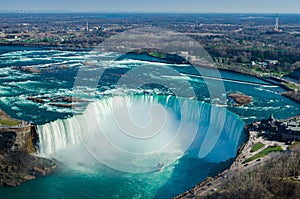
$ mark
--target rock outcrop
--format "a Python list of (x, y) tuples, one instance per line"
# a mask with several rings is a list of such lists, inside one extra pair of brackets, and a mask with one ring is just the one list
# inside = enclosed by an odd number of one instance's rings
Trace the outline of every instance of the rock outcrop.
[[(9, 153), (10, 152), (16, 152), (21, 151), (25, 152), (29, 154), (35, 152), (35, 149), (33, 141), (35, 136), (34, 134), (35, 132), (35, 127), (34, 125), (26, 124), (19, 124), (19, 126), (15, 126), (9, 127), (8, 126), (0, 128), (0, 153), (3, 152)], [(20, 126), (23, 125), (25, 126)]]
[(0, 109), (0, 118), (1, 116), (4, 117), (9, 117), (9, 115), (7, 115), (4, 111)]
[(17, 186), (26, 181), (36, 179), (34, 178), (45, 176), (50, 174), (54, 172), (56, 168), (56, 163), (51, 160), (27, 154), (26, 152), (11, 152), (0, 155), (0, 186)]
[(78, 108), (78, 106), (71, 104), (63, 104), (53, 103), (49, 103), (49, 105), (63, 108)]
[(36, 67), (24, 66), (15, 66), (11, 68), (16, 69), (26, 72), (33, 73), (34, 73), (38, 74), (42, 72), (41, 69), (35, 68)]
[[(39, 157), (33, 155), (36, 151), (36, 146), (38, 139), (36, 131), (36, 126), (31, 124), (28, 122), (11, 119), (7, 114), (0, 110), (0, 120), (2, 117), (2, 121), (6, 121), (11, 125), (0, 125), (0, 186), (16, 186), (26, 181), (34, 179), (37, 177), (47, 175), (55, 171), (56, 165), (54, 161)], [(12, 120), (13, 122), (9, 121)]]
[(246, 105), (251, 103), (253, 99), (251, 96), (248, 96), (244, 94), (236, 93), (232, 93), (228, 94), (228, 97), (233, 98), (233, 99), (237, 106), (241, 106)]
[(84, 105), (88, 102), (90, 102), (87, 100), (74, 97), (66, 96), (61, 96), (52, 98), (48, 97), (42, 97), (44, 98), (38, 97), (30, 96), (25, 99), (38, 103), (44, 104), (49, 104), (50, 106), (54, 106), (64, 108), (78, 108)]
[(296, 101), (300, 103), (300, 91), (298, 90), (291, 90), (293, 91), (289, 91), (282, 93), (282, 95)]
[(72, 103), (85, 102), (89, 102), (86, 100), (74, 97), (63, 97), (62, 95), (62, 97), (51, 99), (50, 98), (50, 102), (63, 102)]
[(44, 99), (36, 97), (35, 97), (30, 96), (25, 99), (32, 101), (33, 101), (37, 103), (45, 103), (46, 101)]

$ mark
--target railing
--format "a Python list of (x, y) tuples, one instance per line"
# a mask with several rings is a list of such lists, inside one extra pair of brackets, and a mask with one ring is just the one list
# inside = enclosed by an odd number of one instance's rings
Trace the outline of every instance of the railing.
[(21, 128), (28, 127), (32, 125), (30, 122), (25, 122), (23, 121), (21, 122), (17, 125), (9, 126), (5, 125), (1, 125), (0, 123), (0, 129), (8, 128), (12, 128), (16, 129), (17, 128)]

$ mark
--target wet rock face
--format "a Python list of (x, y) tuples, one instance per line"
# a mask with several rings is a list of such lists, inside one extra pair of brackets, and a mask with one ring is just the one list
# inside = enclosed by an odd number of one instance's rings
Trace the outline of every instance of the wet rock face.
[(0, 186), (17, 186), (26, 181), (51, 174), (56, 170), (56, 165), (54, 161), (39, 157), (33, 156), (31, 154), (36, 152), (35, 147), (35, 143), (38, 139), (36, 131), (35, 125), (31, 125), (25, 122), (23, 126), (8, 127), (2, 126), (0, 129)]
[(34, 146), (33, 139), (35, 131), (34, 132), (35, 127), (32, 125), (26, 125), (28, 126), (20, 127), (14, 127), (0, 128), (0, 152), (4, 153), (11, 152), (15, 152), (20, 151), (28, 153), (33, 153), (36, 151)]
[(17, 136), (15, 132), (11, 132), (7, 131), (9, 132), (4, 132), (0, 133), (0, 151), (4, 151), (7, 152), (11, 150), (14, 145), (16, 141), (16, 138)]
[[(35, 179), (37, 177), (45, 176), (53, 173), (56, 169), (56, 164), (54, 161), (39, 157), (34, 156), (30, 155), (36, 152), (35, 147), (38, 141), (38, 135), (36, 131), (36, 126), (29, 123), (29, 122), (14, 120), (18, 121), (15, 125), (11, 126), (0, 125), (0, 186), (16, 186), (26, 181)], [(0, 118), (4, 119), (11, 120), (10, 116), (0, 109)]]
[(13, 153), (2, 155), (0, 155), (0, 186), (12, 187), (17, 186), (27, 181), (32, 180), (38, 177), (41, 177), (52, 174), (56, 169), (56, 163), (51, 160), (46, 159), (39, 157), (32, 156), (23, 152), (19, 152), (17, 153)]

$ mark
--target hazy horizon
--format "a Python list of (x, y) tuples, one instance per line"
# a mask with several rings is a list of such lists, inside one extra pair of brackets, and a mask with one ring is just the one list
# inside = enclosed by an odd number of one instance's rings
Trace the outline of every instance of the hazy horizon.
[(211, 1), (203, 0), (154, 0), (150, 1), (142, 0), (113, 0), (109, 1), (101, 0), (88, 0), (84, 1), (80, 0), (73, 0), (72, 2), (65, 0), (56, 0), (48, 1), (30, 0), (26, 1), (20, 0), (12, 0), (8, 1), (0, 0), (0, 11), (3, 12), (19, 11), (30, 12), (92, 12), (133, 13), (248, 13), (255, 14), (280, 13), (285, 14), (289, 13), (294, 14), (299, 14), (300, 1), (296, 0), (275, 1), (273, 0), (251, 0), (253, 1), (245, 0), (209, 0)]

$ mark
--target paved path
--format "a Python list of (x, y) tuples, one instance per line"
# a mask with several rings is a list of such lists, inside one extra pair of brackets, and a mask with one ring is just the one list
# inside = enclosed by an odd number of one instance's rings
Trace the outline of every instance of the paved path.
[[(281, 146), (285, 151), (287, 147), (284, 143), (280, 142), (266, 140), (261, 137), (257, 137), (259, 132), (253, 131), (249, 131), (249, 139), (234, 162), (231, 167), (220, 174), (215, 178), (211, 181), (207, 182), (203, 182), (199, 185), (196, 186), (188, 192), (186, 192), (175, 198), (193, 198), (196, 196), (206, 196), (211, 193), (216, 191), (224, 186), (226, 179), (231, 178), (245, 172), (249, 172), (259, 167), (264, 165), (272, 159), (277, 159), (281, 157), (285, 153), (272, 153), (265, 157), (250, 162), (246, 164), (243, 164), (244, 161), (255, 154), (261, 151), (270, 146), (274, 146), (276, 144)], [(266, 145), (263, 148), (255, 152), (251, 153), (250, 151), (255, 143), (258, 143), (258, 141)]]

